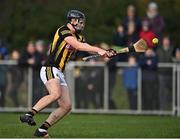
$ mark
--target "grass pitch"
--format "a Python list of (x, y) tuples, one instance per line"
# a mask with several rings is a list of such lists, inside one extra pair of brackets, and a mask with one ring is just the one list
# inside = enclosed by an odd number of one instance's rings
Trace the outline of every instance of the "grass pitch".
[[(180, 137), (180, 118), (173, 117), (159, 116), (144, 116), (110, 115), (105, 115), (73, 114), (68, 115), (70, 116), (65, 117), (62, 121), (58, 123), (53, 127), (49, 129), (49, 133), (51, 137), (58, 138), (102, 138), (100, 137), (107, 138), (112, 138), (139, 137), (143, 138), (150, 137), (154, 138), (154, 137), (158, 138), (163, 137), (176, 137), (176, 138)], [(8, 113), (0, 113), (0, 137), (3, 138), (7, 137), (8, 138), (24, 138), (28, 137), (29, 138), (33, 137), (33, 134), (36, 128), (41, 125), (43, 121), (47, 118), (48, 114), (40, 114), (35, 117), (35, 119), (38, 125), (35, 127), (31, 127), (25, 124), (20, 123), (19, 118), (20, 114)]]

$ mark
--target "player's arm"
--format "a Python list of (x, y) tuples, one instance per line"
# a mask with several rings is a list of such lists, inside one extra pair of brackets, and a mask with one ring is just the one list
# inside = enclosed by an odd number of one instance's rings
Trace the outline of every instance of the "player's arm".
[(83, 43), (78, 41), (75, 37), (71, 36), (69, 36), (64, 39), (64, 40), (73, 47), (78, 50), (81, 51), (93, 52), (98, 53), (98, 54), (103, 56), (107, 55), (108, 57), (108, 55), (107, 51), (97, 47), (92, 46), (87, 43)]

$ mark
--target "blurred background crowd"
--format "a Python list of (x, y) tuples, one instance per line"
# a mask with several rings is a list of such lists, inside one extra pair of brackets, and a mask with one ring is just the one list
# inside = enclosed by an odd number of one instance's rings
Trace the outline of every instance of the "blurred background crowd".
[[(117, 75), (121, 74), (116, 66), (116, 62), (127, 62), (129, 66), (123, 69), (122, 74), (122, 84), (126, 91), (130, 109), (137, 109), (137, 81), (138, 67), (142, 68), (142, 98), (143, 109), (147, 110), (158, 109), (162, 110), (166, 109), (167, 102), (172, 102), (172, 68), (158, 68), (158, 63), (180, 63), (180, 47), (174, 39), (173, 41), (172, 32), (167, 32), (168, 24), (159, 9), (158, 2), (146, 1), (147, 2), (140, 1), (144, 4), (145, 10), (144, 15), (139, 16), (138, 10), (136, 4), (126, 4), (125, 8), (125, 12), (113, 27), (111, 31), (112, 36), (108, 35), (108, 40), (101, 41), (95, 37), (95, 45), (102, 48), (107, 49), (111, 48), (115, 46), (120, 48), (133, 45), (138, 39), (142, 38), (146, 40), (148, 45), (148, 50), (142, 54), (137, 54), (133, 53), (129, 54), (121, 54), (110, 60), (100, 58), (98, 59), (94, 59), (90, 62), (95, 65), (100, 61), (106, 63), (109, 69), (109, 109), (117, 109), (116, 103), (113, 98), (113, 92), (116, 81)], [(17, 44), (14, 48), (12, 43), (8, 42), (8, 37), (1, 35), (0, 42), (0, 60), (10, 60), (17, 61), (18, 65), (11, 67), (6, 67), (0, 66), (0, 106), (5, 107), (5, 96), (7, 91), (15, 106), (19, 108), (18, 89), (25, 78), (22, 76), (24, 75), (23, 68), (30, 66), (34, 69), (33, 78), (33, 84), (34, 88), (33, 92), (35, 97), (33, 97), (33, 104), (42, 94), (38, 93), (42, 91), (42, 84), (39, 78), (39, 69), (46, 59), (48, 54), (48, 49), (51, 44), (45, 38), (41, 37), (41, 39), (33, 39), (29, 41), (25, 41), (25, 46), (18, 47)], [(103, 69), (98, 68), (76, 67), (74, 74), (76, 81), (76, 97), (77, 101), (76, 108), (88, 108), (91, 102), (95, 108), (101, 108), (103, 104), (103, 84), (97, 86), (97, 83), (100, 84), (103, 78)], [(78, 52), (72, 57), (71, 61), (76, 61), (81, 60), (81, 58), (89, 55), (84, 52)], [(87, 32), (91, 34), (86, 40), (90, 37), (90, 43), (91, 41), (91, 37), (96, 32), (95, 29), (88, 28)], [(155, 46), (152, 43), (152, 39), (156, 37), (159, 39), (159, 44)], [(97, 20), (87, 16), (87, 28), (89, 20)], [(9, 84), (11, 81), (11, 87), (7, 88), (7, 79)], [(96, 25), (94, 22), (94, 26), (102, 26), (102, 30), (98, 29), (103, 32), (103, 25)], [(14, 14), (12, 17), (12, 21), (17, 18)], [(26, 25), (29, 21), (23, 21)], [(55, 31), (50, 33), (51, 37)], [(23, 26), (20, 32), (22, 35)], [(85, 85), (81, 86), (82, 81)], [(28, 14), (27, 10), (24, 14)], [(107, 18), (105, 14), (103, 18)], [(4, 5), (7, 2), (3, 1)], [(13, 42), (12, 37), (10, 42)], [(111, 24), (107, 22), (106, 25)], [(8, 79), (6, 73), (8, 72)], [(43, 1), (39, 1), (40, 4)], [(98, 5), (100, 1), (96, 3)], [(18, 1), (17, 6), (18, 8)]]

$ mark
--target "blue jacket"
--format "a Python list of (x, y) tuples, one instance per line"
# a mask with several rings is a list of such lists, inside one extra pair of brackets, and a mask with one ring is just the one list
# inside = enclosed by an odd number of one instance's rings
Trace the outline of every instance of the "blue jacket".
[(137, 89), (137, 85), (138, 73), (138, 67), (136, 66), (132, 66), (134, 67), (128, 67), (124, 69), (123, 76), (123, 80), (124, 86), (128, 89)]

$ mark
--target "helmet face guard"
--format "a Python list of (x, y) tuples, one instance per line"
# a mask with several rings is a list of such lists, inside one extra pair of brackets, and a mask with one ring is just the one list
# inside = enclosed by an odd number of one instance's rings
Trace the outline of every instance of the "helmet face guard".
[[(68, 12), (67, 17), (68, 22), (73, 26), (77, 33), (79, 33), (84, 30), (85, 24), (85, 15), (81, 12), (77, 10), (72, 10)], [(73, 18), (74, 20), (75, 18), (75, 23), (71, 23)]]

